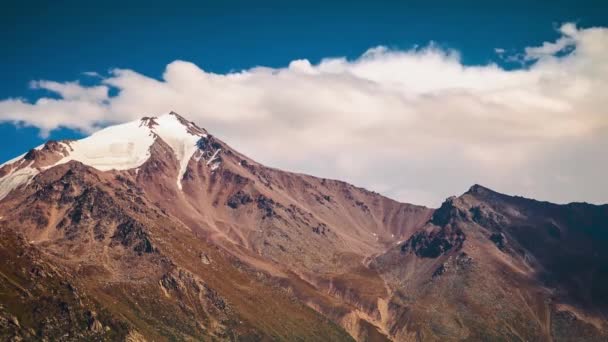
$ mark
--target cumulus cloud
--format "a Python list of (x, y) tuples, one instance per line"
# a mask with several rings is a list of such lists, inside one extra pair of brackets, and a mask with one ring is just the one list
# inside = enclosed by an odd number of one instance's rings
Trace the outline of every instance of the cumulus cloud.
[[(608, 119), (606, 93), (608, 89), (608, 28), (578, 28), (572, 23), (559, 27), (559, 39), (524, 49), (522, 55), (528, 64), (516, 70), (506, 70), (495, 64), (469, 66), (462, 63), (458, 52), (431, 45), (406, 51), (377, 47), (370, 49), (357, 59), (327, 58), (315, 65), (304, 59), (293, 61), (283, 68), (258, 67), (228, 74), (214, 74), (186, 61), (176, 61), (168, 64), (161, 80), (150, 78), (133, 70), (115, 69), (95, 86), (83, 86), (76, 82), (60, 83), (49, 81), (34, 81), (31, 86), (56, 93), (56, 98), (41, 98), (34, 102), (18, 99), (0, 100), (0, 121), (10, 121), (39, 127), (43, 134), (61, 126), (91, 132), (107, 124), (128, 121), (142, 116), (174, 110), (198, 123), (242, 152), (268, 165), (324, 177), (339, 178), (377, 191), (399, 200), (436, 206), (447, 196), (460, 193), (475, 182), (501, 191), (560, 202), (575, 201), (608, 202), (608, 159), (604, 156), (608, 143)], [(116, 89), (118, 94), (110, 96), (110, 88)]]
[(525, 59), (530, 60), (536, 60), (545, 57), (552, 57), (556, 54), (574, 46), (577, 41), (578, 30), (575, 25), (571, 23), (568, 23), (561, 26), (559, 30), (562, 35), (563, 36), (554, 42), (544, 42), (541, 46), (535, 47), (527, 47), (525, 50)]

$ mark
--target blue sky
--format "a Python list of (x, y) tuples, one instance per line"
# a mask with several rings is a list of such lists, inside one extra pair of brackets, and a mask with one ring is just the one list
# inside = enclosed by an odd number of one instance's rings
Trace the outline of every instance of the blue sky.
[[(495, 48), (502, 48), (509, 54), (521, 53), (523, 48), (559, 39), (559, 26), (569, 21), (579, 27), (608, 26), (608, 3), (604, 1), (434, 1), (265, 1), (257, 2), (245, 1), (137, 2), (107, 1), (93, 6), (77, 1), (5, 2), (0, 21), (0, 38), (5, 46), (0, 57), (0, 100), (19, 97), (30, 103), (41, 97), (58, 98), (46, 89), (30, 89), (32, 80), (76, 81), (86, 86), (98, 82), (97, 78), (84, 76), (82, 72), (93, 71), (105, 75), (113, 68), (128, 69), (155, 79), (161, 78), (168, 64), (176, 60), (192, 62), (206, 72), (223, 74), (263, 66), (274, 68), (287, 67), (292, 60), (306, 59), (314, 65), (329, 57), (344, 57), (353, 61), (370, 48), (381, 45), (398, 51), (427, 46), (432, 40), (439, 48), (458, 50), (462, 66), (497, 64), (506, 70), (522, 68), (521, 64), (503, 61), (495, 52)], [(44, 141), (38, 129), (4, 121), (0, 126), (0, 160), (7, 160)], [(85, 134), (72, 129), (58, 128), (50, 132), (50, 139), (77, 138)], [(113, 96), (116, 89), (111, 87), (110, 91)]]
[[(379, 45), (400, 48), (427, 45), (430, 41), (461, 51), (464, 64), (503, 63), (493, 50), (498, 47), (514, 50), (556, 37), (555, 27), (564, 22), (576, 22), (583, 26), (607, 25), (608, 2), (602, 1), (432, 1), (257, 1), (229, 1), (182, 1), (178, 3), (155, 1), (105, 1), (92, 6), (81, 1), (7, 1), (3, 7), (0, 23), (0, 38), (5, 46), (0, 57), (0, 98), (23, 97), (32, 100), (49, 93), (29, 90), (29, 81), (45, 79), (60, 81), (86, 80), (80, 73), (87, 71), (103, 72), (116, 67), (133, 69), (152, 77), (159, 77), (168, 63), (178, 59), (190, 61), (207, 71), (222, 73), (258, 66), (282, 67), (294, 59), (305, 58), (317, 63), (321, 58), (336, 56), (356, 57), (371, 47)], [(0, 139), (4, 148), (0, 149), (0, 160), (7, 160), (44, 141), (35, 129), (18, 128), (12, 123), (0, 123)], [(51, 133), (50, 139), (80, 138), (82, 133), (61, 129)], [(504, 63), (506, 67), (519, 67), (511, 63)]]

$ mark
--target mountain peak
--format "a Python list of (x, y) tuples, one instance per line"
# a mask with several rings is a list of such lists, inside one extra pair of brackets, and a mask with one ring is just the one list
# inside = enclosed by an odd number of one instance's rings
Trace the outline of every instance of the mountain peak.
[[(0, 166), (0, 186), (4, 189), (0, 194), (0, 199), (13, 189), (29, 181), (42, 170), (51, 167), (73, 161), (77, 161), (101, 171), (136, 169), (150, 158), (150, 148), (159, 138), (172, 149), (179, 164), (178, 186), (181, 190), (181, 180), (187, 168), (188, 163), (198, 150), (199, 140), (209, 137), (207, 131), (175, 112), (171, 112), (157, 116), (145, 116), (138, 120), (106, 127), (81, 140), (53, 142), (53, 149), (48, 148), (49, 143), (39, 146), (25, 154)], [(42, 159), (37, 163), (34, 159)], [(40, 158), (43, 153), (46, 158)]]
[(479, 184), (473, 184), (465, 194), (478, 195), (486, 195), (496, 193), (496, 192), (490, 189)]
[[(179, 129), (177, 123), (186, 128), (185, 132), (197, 136), (205, 136), (208, 134), (206, 130), (198, 126), (192, 121), (190, 121), (176, 112), (172, 111), (171, 112), (157, 116), (145, 116), (140, 119), (139, 124), (140, 127), (146, 127), (153, 131), (155, 131), (160, 124), (167, 125), (171, 126), (173, 131), (177, 131), (179, 133), (183, 133), (181, 129)], [(166, 132), (165, 133), (173, 134), (174, 133)]]

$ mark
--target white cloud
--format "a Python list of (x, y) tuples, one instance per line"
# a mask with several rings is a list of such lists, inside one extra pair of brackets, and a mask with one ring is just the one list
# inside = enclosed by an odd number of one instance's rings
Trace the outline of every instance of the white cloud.
[(102, 78), (101, 74), (97, 73), (99, 72), (91, 71), (86, 71), (81, 74), (89, 77), (98, 78)]
[(527, 47), (525, 50), (525, 59), (530, 60), (536, 60), (542, 58), (552, 58), (556, 54), (576, 45), (577, 41), (578, 30), (575, 25), (571, 23), (568, 23), (561, 26), (559, 30), (562, 35), (563, 36), (554, 42), (544, 42), (540, 47)]
[(104, 85), (99, 86), (83, 87), (77, 82), (69, 82), (61, 83), (50, 81), (46, 81), (32, 81), (29, 86), (33, 89), (42, 89), (50, 91), (60, 96), (64, 100), (80, 100), (88, 102), (100, 102), (108, 99), (108, 87)]
[[(576, 200), (608, 203), (608, 159), (604, 156), (608, 141), (608, 104), (604, 94), (608, 91), (608, 28), (579, 29), (574, 24), (565, 24), (559, 30), (560, 36), (556, 41), (526, 48), (523, 56), (531, 65), (514, 70), (506, 70), (497, 65), (467, 66), (461, 63), (459, 53), (434, 46), (406, 51), (397, 51), (382, 47), (372, 48), (357, 59), (329, 58), (313, 65), (306, 59), (294, 60), (285, 68), (257, 68), (226, 74), (211, 74), (188, 62), (176, 61), (168, 65), (160, 81), (130, 70), (116, 69), (97, 86), (89, 87), (73, 82), (36, 81), (31, 85), (57, 93), (60, 99), (43, 98), (33, 103), (18, 98), (0, 101), (0, 121), (12, 121), (40, 127), (45, 133), (62, 125), (89, 133), (110, 122), (123, 122), (147, 115), (174, 110), (197, 122), (242, 152), (270, 166), (344, 180), (376, 190), (400, 200), (437, 206), (444, 197), (462, 192), (473, 183), (481, 183), (501, 191), (561, 202)], [(110, 86), (119, 90), (118, 96), (108, 96)]]

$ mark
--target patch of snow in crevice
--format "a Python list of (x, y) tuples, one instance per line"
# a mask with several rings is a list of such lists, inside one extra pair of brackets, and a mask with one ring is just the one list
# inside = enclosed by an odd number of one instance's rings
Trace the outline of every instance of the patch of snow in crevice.
[(195, 163), (201, 162), (199, 161), (203, 158), (203, 154), (202, 151), (198, 150), (200, 151), (195, 152), (195, 156), (194, 154), (193, 159), (197, 162)]
[(201, 136), (193, 134), (188, 131), (188, 127), (181, 123), (177, 117), (169, 114), (170, 115), (162, 115), (155, 120), (158, 125), (153, 128), (153, 131), (165, 142), (169, 145), (174, 152), (179, 164), (179, 169), (177, 181), (177, 186), (181, 191), (182, 187), (181, 182), (186, 171), (190, 160), (198, 149), (198, 145), (197, 144)]
[(206, 165), (208, 165), (212, 163), (217, 157), (217, 156), (221, 150), (221, 148), (217, 149), (214, 153), (209, 159), (206, 163)]

